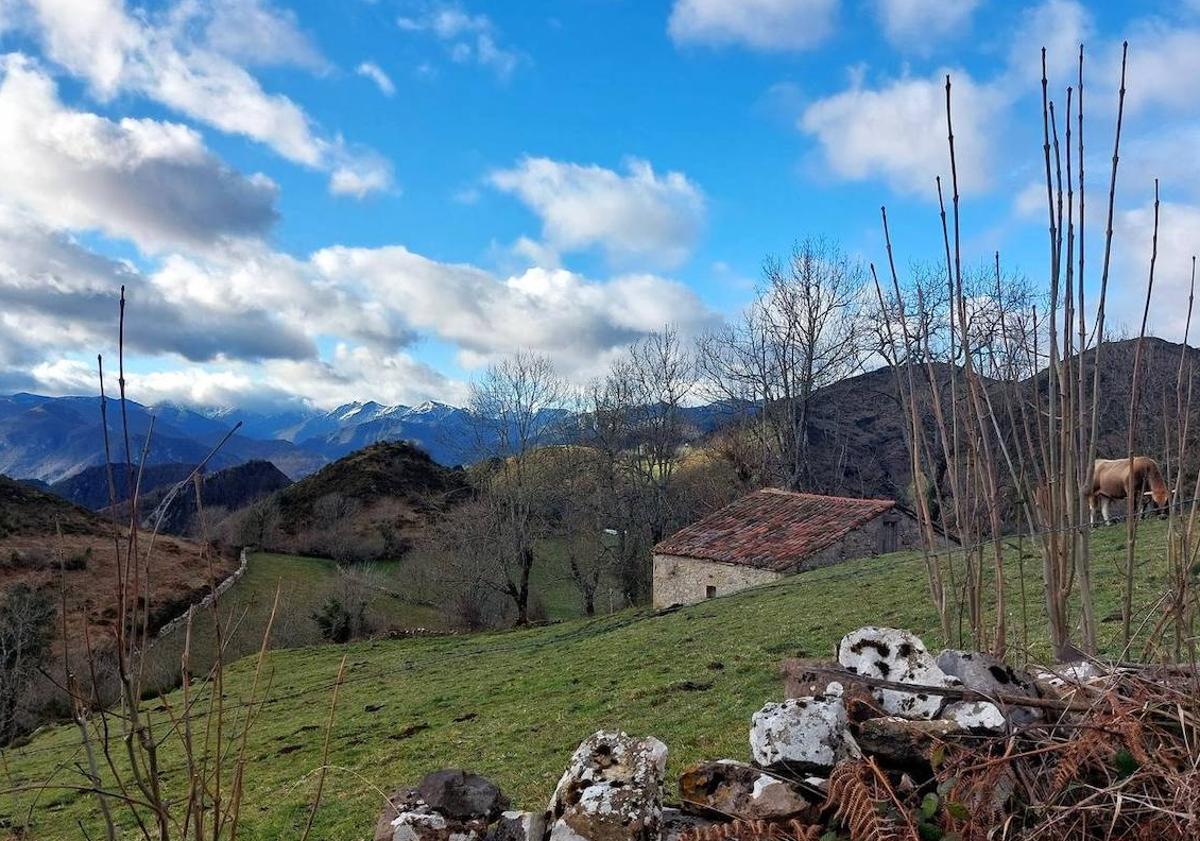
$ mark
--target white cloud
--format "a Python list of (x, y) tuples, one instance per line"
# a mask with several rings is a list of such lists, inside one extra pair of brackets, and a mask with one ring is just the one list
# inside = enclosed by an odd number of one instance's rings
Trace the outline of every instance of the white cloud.
[(201, 4), (181, 4), (178, 8), (190, 19), (198, 18), (203, 27), (205, 44), (212, 50), (249, 65), (293, 65), (320, 72), (328, 69), (328, 63), (311, 40), (300, 28), (294, 11), (273, 7), (267, 0), (210, 0)]
[[(469, 395), (466, 382), (448, 377), (405, 352), (381, 353), (369, 348), (338, 343), (329, 359), (297, 361), (282, 360), (266, 363), (256, 379), (269, 389), (285, 394), (310, 400), (326, 409), (357, 400), (373, 400), (386, 404), (416, 405), (428, 399), (464, 406)], [(243, 400), (229, 400), (220, 405), (245, 405)], [(215, 405), (210, 401), (197, 401), (201, 405)]]
[[(1187, 312), (1187, 303), (1191, 277), (1192, 257), (1200, 253), (1200, 206), (1167, 202), (1160, 204), (1158, 251), (1148, 327), (1150, 332), (1174, 342), (1182, 341)], [(1144, 305), (1152, 245), (1154, 212), (1152, 204), (1120, 212), (1114, 224), (1115, 230), (1113, 249), (1114, 265), (1110, 306), (1116, 316), (1123, 317), (1125, 329), (1133, 336), (1137, 335)], [(1200, 333), (1200, 310), (1193, 313), (1191, 340), (1193, 344)]]
[(1016, 193), (1013, 203), (1013, 208), (1018, 217), (1025, 220), (1039, 221), (1047, 218), (1047, 192), (1045, 182), (1030, 181)]
[(403, 312), (407, 323), (417, 330), (458, 346), (462, 365), (473, 368), (524, 347), (554, 355), (564, 374), (582, 377), (598, 372), (608, 355), (617, 352), (633, 340), (668, 323), (678, 324), (682, 332), (693, 333), (715, 324), (715, 317), (686, 286), (654, 275), (627, 275), (600, 283), (562, 269), (531, 268), (518, 275), (501, 278), (471, 266), (439, 263), (397, 246), (373, 249), (335, 247), (316, 252), (311, 261), (322, 276), (333, 283), (353, 285), (374, 301)]
[(53, 232), (19, 214), (0, 211), (0, 331), (10, 346), (22, 346), (33, 356), (52, 359), (71, 351), (93, 351), (110, 347), (115, 334), (116, 302), (121, 287), (126, 286), (131, 301), (136, 301), (138, 318), (129, 322), (126, 342), (132, 354), (173, 355), (187, 360), (301, 358), (315, 354), (315, 347), (301, 322), (289, 322), (257, 302), (232, 310), (225, 302), (178, 299), (128, 263), (97, 255), (60, 233)]
[(395, 94), (395, 86), (390, 77), (375, 62), (365, 61), (358, 65), (356, 72), (360, 75), (372, 80), (384, 95), (390, 97)]
[[(842, 92), (810, 104), (798, 123), (803, 131), (816, 139), (825, 167), (835, 175), (846, 180), (884, 179), (894, 190), (932, 197), (935, 193), (934, 177), (941, 175), (948, 192), (950, 171), (946, 129), (945, 74), (940, 72), (929, 78), (899, 78), (876, 88), (865, 88), (859, 82)], [(1006, 105), (1006, 96), (994, 87), (977, 83), (964, 71), (954, 71), (952, 77), (954, 135), (960, 192), (982, 190), (990, 185), (989, 167), (997, 117)]]
[(875, 0), (876, 11), (888, 40), (896, 46), (909, 52), (922, 53), (929, 52), (936, 39), (961, 32), (969, 22), (972, 15), (978, 5), (978, 0), (956, 0), (952, 3), (941, 0)]
[[(446, 376), (405, 353), (382, 354), (360, 347), (338, 344), (328, 359), (271, 360), (258, 364), (237, 363), (189, 364), (167, 370), (127, 372), (129, 394), (145, 405), (172, 404), (206, 408), (221, 407), (266, 411), (306, 404), (328, 409), (356, 400), (374, 400), (387, 404), (415, 405), (430, 399), (462, 405), (467, 401), (467, 383)], [(48, 395), (92, 393), (96, 390), (95, 361), (63, 358), (40, 362), (25, 370), (5, 367), (0, 354), (0, 387), (33, 391)]]
[[(194, 35), (189, 13), (198, 7), (188, 4), (173, 7), (163, 20), (154, 20), (146, 13), (131, 15), (120, 0), (27, 0), (35, 36), (41, 40), (47, 57), (86, 81), (94, 94), (105, 100), (126, 92), (145, 96), (180, 113), (228, 133), (242, 135), (267, 145), (289, 160), (316, 169), (331, 171), (345, 165), (339, 158), (340, 143), (322, 136), (300, 105), (283, 95), (267, 93), (253, 76), (232, 57), (245, 51), (218, 33), (216, 49)], [(236, 0), (222, 7), (235, 12), (249, 10), (252, 19), (278, 29), (282, 20), (285, 34), (291, 18), (266, 11), (261, 4)], [(264, 60), (273, 64), (295, 54), (297, 35), (282, 47), (267, 47)], [(218, 12), (209, 22), (223, 20)]]
[(443, 44), (452, 61), (462, 64), (475, 64), (490, 69), (502, 80), (507, 80), (523, 61), (522, 54), (500, 45), (501, 37), (493, 21), (486, 14), (472, 14), (455, 4), (439, 3), (427, 8), (423, 14), (397, 18), (397, 25), (403, 31), (417, 33), (430, 33)]
[(527, 261), (531, 265), (543, 268), (554, 269), (561, 267), (560, 255), (552, 248), (527, 237), (521, 236), (511, 247), (512, 254)]
[[(1159, 109), (1175, 115), (1200, 113), (1200, 91), (1194, 81), (1200, 77), (1200, 30), (1176, 26), (1160, 20), (1149, 20), (1134, 26), (1130, 32), (1127, 83), (1130, 92), (1126, 106), (1130, 113)], [(1114, 44), (1109, 52), (1108, 73), (1115, 82), (1119, 77), (1119, 46)]]
[(647, 161), (629, 159), (625, 175), (596, 165), (583, 165), (540, 158), (525, 158), (515, 168), (493, 172), (489, 180), (496, 188), (516, 195), (541, 218), (546, 244), (558, 251), (571, 251), (599, 246), (616, 262), (644, 258), (664, 267), (677, 265), (687, 258), (702, 228), (705, 215), (705, 198), (699, 187), (679, 171), (658, 176)]
[(353, 154), (341, 153), (337, 156), (340, 161), (331, 174), (329, 187), (332, 194), (360, 198), (372, 193), (385, 191), (392, 187), (393, 181), (391, 164), (387, 159), (368, 150), (363, 150)]
[(276, 186), (262, 174), (247, 178), (231, 170), (211, 154), (196, 131), (180, 124), (144, 119), (125, 119), (115, 122), (94, 114), (67, 109), (59, 100), (53, 81), (28, 59), (16, 54), (0, 58), (0, 180), (5, 184), (0, 202), (24, 209), (53, 229), (89, 229), (132, 240), (144, 249), (207, 244), (220, 237), (264, 234), (275, 220)]
[(670, 16), (668, 30), (676, 44), (741, 45), (761, 50), (780, 51), (811, 49), (827, 39), (835, 29), (840, 4), (838, 0), (675, 0)]
[(1048, 76), (1051, 91), (1060, 90), (1076, 83), (1078, 75), (1078, 57), (1080, 45), (1091, 41), (1094, 31), (1094, 22), (1090, 11), (1074, 0), (1046, 0), (1023, 11), (1010, 43), (1009, 68), (1010, 84), (1018, 84), (1028, 90), (1041, 79), (1041, 48), (1046, 47)]

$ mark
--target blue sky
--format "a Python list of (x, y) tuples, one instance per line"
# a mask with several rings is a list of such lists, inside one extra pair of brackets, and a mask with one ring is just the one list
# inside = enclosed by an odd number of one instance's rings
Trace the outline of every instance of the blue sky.
[(900, 265), (936, 259), (941, 247), (933, 177), (948, 174), (942, 81), (953, 76), (967, 261), (984, 263), (998, 249), (1006, 267), (1041, 282), (1046, 252), (1039, 49), (1051, 49), (1051, 95), (1061, 110), (1080, 41), (1087, 44), (1086, 110), (1089, 264), (1098, 269), (1121, 39), (1130, 39), (1129, 95), (1115, 223), (1113, 310), (1134, 331), (1148, 262), (1153, 177), (1163, 177), (1163, 223), (1152, 329), (1178, 340), (1190, 261), (1200, 229), (1200, 2), (1000, 3), (995, 0), (523, 0), (342, 0), (338, 2), (50, 0), (0, 1), (0, 389), (91, 393), (95, 352), (111, 352), (117, 288), (128, 285), (134, 397), (209, 405), (263, 405), (302, 399), (325, 407), (352, 399), (461, 401), (466, 382), (488, 363), (523, 346), (550, 354), (573, 381), (594, 376), (633, 339), (670, 321), (688, 335), (714, 328), (749, 301), (763, 258), (806, 236), (828, 236), (864, 260), (884, 260), (878, 207), (887, 204)]

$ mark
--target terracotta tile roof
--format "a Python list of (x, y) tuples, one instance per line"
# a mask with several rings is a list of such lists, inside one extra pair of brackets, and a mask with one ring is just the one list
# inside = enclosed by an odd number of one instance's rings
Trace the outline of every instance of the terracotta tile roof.
[(850, 531), (895, 507), (894, 500), (857, 499), (790, 492), (776, 489), (763, 489), (747, 495), (665, 539), (655, 547), (654, 553), (710, 560), (782, 572), (797, 565), (801, 560), (834, 544)]

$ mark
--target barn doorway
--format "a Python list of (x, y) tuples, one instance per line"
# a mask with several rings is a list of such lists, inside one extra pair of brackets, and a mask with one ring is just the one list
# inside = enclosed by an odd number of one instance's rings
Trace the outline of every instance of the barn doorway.
[(710, 599), (715, 597), (717, 593), (717, 588), (713, 585), (707, 585), (705, 588), (705, 598)]
[(899, 519), (895, 517), (885, 517), (882, 522), (880, 536), (880, 554), (886, 554), (898, 551), (899, 547), (898, 528)]

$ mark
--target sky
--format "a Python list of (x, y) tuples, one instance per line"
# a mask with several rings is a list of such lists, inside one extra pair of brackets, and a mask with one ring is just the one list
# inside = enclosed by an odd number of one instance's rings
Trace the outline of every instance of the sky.
[(1044, 285), (1048, 252), (1040, 49), (1048, 48), (1049, 92), (1063, 126), (1067, 86), (1077, 86), (1078, 45), (1085, 44), (1087, 288), (1098, 289), (1123, 39), (1129, 42), (1128, 79), (1115, 212), (1109, 318), (1136, 335), (1150, 264), (1154, 178), (1161, 178), (1161, 224), (1149, 329), (1177, 342), (1183, 335), (1192, 256), (1200, 243), (1200, 0), (1001, 2), (997, 0), (249, 0), (0, 0), (0, 392), (96, 393), (96, 354), (114, 362), (119, 288), (127, 293), (126, 359), (133, 399), (208, 407), (332, 407), (350, 400), (463, 402), (472, 378), (518, 348), (551, 355), (563, 376), (584, 383), (641, 336), (670, 324), (687, 337), (718, 328), (751, 301), (764, 259), (807, 237), (828, 237), (857, 259), (884, 262), (880, 207), (886, 205), (900, 271), (936, 260), (942, 248), (934, 178), (948, 178), (944, 83), (951, 76), (965, 261), (983, 266), (999, 251), (1004, 268)]

